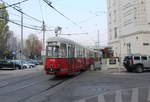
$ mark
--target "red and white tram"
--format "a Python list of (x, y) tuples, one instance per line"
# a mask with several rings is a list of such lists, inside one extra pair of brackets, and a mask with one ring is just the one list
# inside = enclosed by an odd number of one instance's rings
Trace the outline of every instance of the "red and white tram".
[(81, 70), (85, 70), (89, 68), (89, 66), (93, 64), (95, 60), (98, 60), (98, 52), (94, 51), (93, 51), (78, 44), (70, 40), (63, 38), (58, 37), (54, 37), (49, 39), (48, 38), (47, 44), (46, 51), (45, 68), (46, 74), (53, 74), (57, 76), (58, 75), (72, 74), (73, 73)]

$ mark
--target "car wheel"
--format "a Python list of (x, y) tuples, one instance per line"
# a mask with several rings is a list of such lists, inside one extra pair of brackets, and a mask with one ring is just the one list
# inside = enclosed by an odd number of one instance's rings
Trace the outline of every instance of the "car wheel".
[(19, 70), (20, 68), (19, 67), (15, 67), (15, 70)]
[(29, 66), (29, 68), (32, 68), (32, 66)]
[(138, 73), (142, 73), (143, 72), (143, 68), (142, 65), (137, 65), (136, 68), (136, 72)]
[(24, 66), (23, 65), (23, 69), (26, 69), (28, 67)]

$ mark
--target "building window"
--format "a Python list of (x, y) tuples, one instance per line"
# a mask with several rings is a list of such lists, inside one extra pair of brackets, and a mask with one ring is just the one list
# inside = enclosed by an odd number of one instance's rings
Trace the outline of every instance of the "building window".
[(114, 23), (115, 23), (117, 18), (116, 11), (115, 9), (114, 11)]
[(115, 27), (114, 30), (115, 36), (115, 40), (118, 36), (117, 35), (117, 27)]
[(149, 46), (149, 43), (143, 43), (144, 46)]
[(131, 54), (131, 43), (127, 43), (127, 53), (130, 54)]
[(109, 15), (109, 24), (111, 24), (111, 12)]
[(110, 38), (111, 41), (112, 39), (112, 30), (110, 28), (110, 34), (109, 32)]

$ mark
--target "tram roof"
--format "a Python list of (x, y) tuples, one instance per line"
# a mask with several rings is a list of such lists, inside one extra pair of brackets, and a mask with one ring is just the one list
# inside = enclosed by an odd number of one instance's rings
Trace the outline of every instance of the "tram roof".
[(82, 47), (91, 51), (95, 51), (87, 47), (81, 45), (71, 40), (65, 38), (59, 37), (52, 37), (48, 39), (47, 42), (47, 43), (50, 42), (57, 42), (70, 44), (75, 45)]
[(48, 39), (47, 42), (57, 42), (70, 44), (75, 45), (82, 46), (77, 43), (71, 40), (65, 38), (57, 37), (52, 37)]

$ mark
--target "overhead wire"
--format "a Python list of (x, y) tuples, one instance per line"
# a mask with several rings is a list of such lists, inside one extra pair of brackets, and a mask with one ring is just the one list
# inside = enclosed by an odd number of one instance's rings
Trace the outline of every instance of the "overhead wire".
[(47, 0), (42, 0), (45, 2), (54, 10), (65, 18), (71, 22), (75, 25), (80, 26), (78, 24), (68, 17), (66, 16), (55, 8), (55, 7), (51, 5), (53, 3)]
[[(14, 24), (20, 26), (22, 25), (12, 20), (3, 18), (4, 17), (0, 17), (0, 19), (1, 19)], [(34, 30), (42, 30), (34, 27), (28, 27), (30, 26), (23, 25), (23, 27)]]
[[(11, 6), (11, 8), (12, 8), (21, 13), (23, 13), (23, 15), (24, 15), (31, 18), (36, 21), (42, 23), (44, 22), (40, 20), (27, 14), (28, 13), (25, 13), (21, 10), (16, 8), (16, 7)], [(3, 2), (8, 5), (10, 5), (8, 3), (3, 0), (0, 0)]]
[[(21, 15), (19, 15), (9, 12), (9, 15), (12, 15), (17, 17), (21, 17)], [(34, 21), (30, 18), (25, 16), (24, 19), (26, 19), (32, 21)]]
[[(10, 7), (23, 3), (28, 1), (30, 0), (23, 0), (23, 1), (12, 4), (4, 7), (1, 7), (0, 9), (4, 9)], [(1, 0), (1, 1), (2, 1), (3, 0)]]

